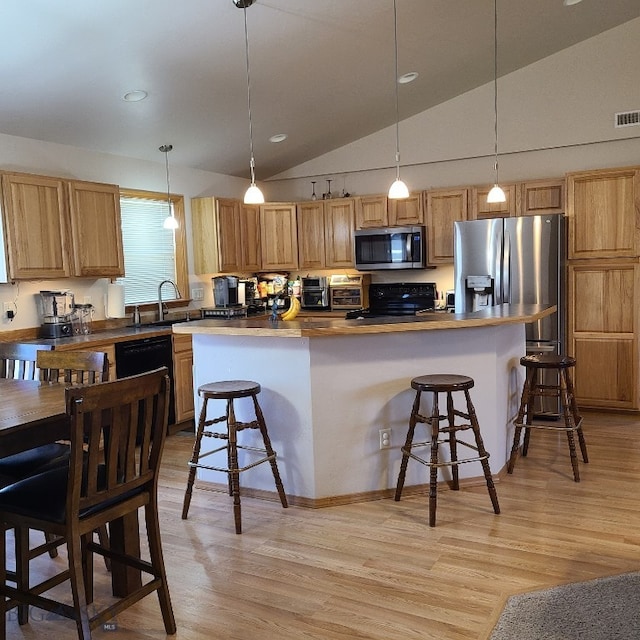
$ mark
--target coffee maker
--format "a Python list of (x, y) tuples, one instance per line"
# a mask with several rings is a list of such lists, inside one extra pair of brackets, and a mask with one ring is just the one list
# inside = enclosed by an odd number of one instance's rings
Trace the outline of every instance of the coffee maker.
[(42, 322), (39, 333), (39, 336), (43, 338), (53, 338), (68, 337), (73, 335), (74, 294), (69, 291), (39, 291)]
[(239, 278), (236, 276), (217, 276), (212, 278), (215, 307), (220, 308), (234, 307), (240, 305), (239, 298)]

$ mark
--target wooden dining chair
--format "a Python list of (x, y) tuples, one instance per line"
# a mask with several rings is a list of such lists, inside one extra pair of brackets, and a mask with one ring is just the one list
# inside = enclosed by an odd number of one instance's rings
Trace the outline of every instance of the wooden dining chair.
[(36, 360), (38, 351), (51, 351), (52, 345), (29, 343), (0, 343), (0, 378), (15, 379), (34, 380), (38, 380), (38, 373), (36, 365)]
[(39, 371), (39, 380), (49, 382), (63, 382), (67, 384), (91, 384), (108, 381), (109, 363), (107, 353), (95, 351), (38, 351), (36, 361), (36, 365)]
[[(34, 476), (0, 490), (0, 530), (15, 529), (17, 578), (15, 587), (7, 583), (5, 536), (0, 534), (0, 638), (5, 639), (6, 611), (16, 607), (35, 606), (75, 620), (79, 640), (91, 639), (91, 631), (152, 592), (156, 590), (166, 633), (175, 634), (176, 627), (166, 576), (161, 543), (157, 498), (158, 474), (167, 431), (170, 384), (167, 367), (150, 372), (95, 385), (67, 387), (66, 392), (66, 410), (70, 423), (71, 456), (69, 465)], [(35, 528), (64, 538), (68, 551), (68, 568), (38, 585), (29, 585), (29, 569), (24, 550), (28, 528)], [(95, 552), (151, 577), (102, 609), (93, 605), (92, 556)], [(124, 549), (105, 548), (92, 540), (92, 532), (98, 527), (136, 513), (144, 507), (149, 560), (127, 553), (130, 545), (123, 541)], [(71, 605), (53, 598), (61, 592), (48, 590), (68, 579), (72, 594)], [(20, 624), (28, 623), (28, 617), (18, 615)]]

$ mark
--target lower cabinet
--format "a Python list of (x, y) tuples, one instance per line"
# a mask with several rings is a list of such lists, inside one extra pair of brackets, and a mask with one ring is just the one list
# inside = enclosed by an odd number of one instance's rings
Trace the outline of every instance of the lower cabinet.
[(576, 358), (576, 367), (574, 379), (578, 407), (609, 408), (635, 410), (640, 408), (638, 385), (638, 315), (636, 305), (640, 268), (637, 261), (611, 261), (589, 260), (569, 265), (569, 310), (568, 353)]
[(195, 415), (193, 381), (193, 362), (192, 339), (190, 334), (173, 334), (173, 355), (174, 377), (174, 392), (175, 402), (176, 424), (194, 419)]

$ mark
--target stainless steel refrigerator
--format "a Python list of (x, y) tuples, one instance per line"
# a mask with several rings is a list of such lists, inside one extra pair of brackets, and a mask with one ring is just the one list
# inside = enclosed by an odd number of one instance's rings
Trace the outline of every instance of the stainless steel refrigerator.
[[(454, 224), (454, 259), (455, 313), (475, 311), (485, 307), (505, 303), (555, 304), (559, 311), (544, 319), (526, 325), (527, 353), (547, 352), (561, 354), (566, 350), (566, 324), (564, 263), (565, 259), (565, 220), (563, 215), (542, 215), (460, 222)], [(542, 408), (543, 412), (554, 412), (557, 404), (553, 402)]]

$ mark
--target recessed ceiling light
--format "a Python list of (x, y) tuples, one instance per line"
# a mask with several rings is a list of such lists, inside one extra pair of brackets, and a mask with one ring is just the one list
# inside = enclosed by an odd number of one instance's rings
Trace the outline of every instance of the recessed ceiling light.
[(398, 83), (402, 84), (406, 84), (414, 81), (418, 76), (418, 72), (413, 71), (404, 74), (398, 77)]
[(280, 134), (276, 134), (270, 137), (269, 141), (273, 143), (279, 143), (287, 139), (287, 134), (281, 133)]
[(136, 102), (144, 100), (148, 95), (147, 91), (141, 90), (133, 90), (126, 92), (123, 96), (123, 100), (129, 102)]
[(583, 0), (563, 0), (564, 7), (565, 6), (570, 6), (575, 5), (581, 2)]

